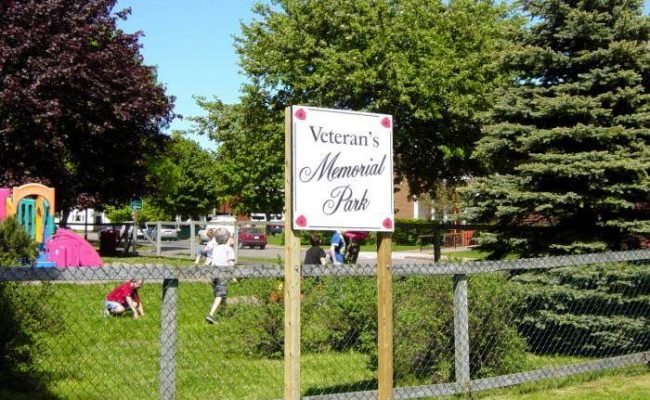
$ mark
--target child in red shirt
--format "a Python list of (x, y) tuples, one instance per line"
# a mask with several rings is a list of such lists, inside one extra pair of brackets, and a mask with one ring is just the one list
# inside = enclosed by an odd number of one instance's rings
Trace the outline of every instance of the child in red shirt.
[(138, 294), (138, 290), (141, 286), (144, 280), (139, 280), (131, 279), (111, 291), (105, 298), (105, 307), (104, 315), (122, 315), (128, 308), (132, 310), (134, 319), (144, 316), (143, 305)]

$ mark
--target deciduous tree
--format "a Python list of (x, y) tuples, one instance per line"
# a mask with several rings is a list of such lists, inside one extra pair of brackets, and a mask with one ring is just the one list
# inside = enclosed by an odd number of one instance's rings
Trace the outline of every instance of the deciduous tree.
[(178, 216), (197, 219), (208, 214), (215, 208), (219, 207), (218, 190), (222, 182), (217, 172), (217, 162), (214, 154), (201, 148), (198, 143), (184, 138), (177, 131), (172, 137), (163, 156), (152, 163), (152, 178), (158, 190), (150, 195), (148, 199), (155, 207), (160, 209), (170, 216)]
[(156, 82), (155, 69), (144, 64), (140, 54), (139, 33), (127, 34), (116, 27), (116, 20), (127, 18), (128, 10), (112, 13), (116, 0), (10, 0), (0, 2), (0, 186), (9, 186), (37, 180), (57, 188), (57, 209), (64, 210), (74, 205), (91, 206), (99, 202), (119, 203), (146, 192), (147, 158), (162, 149), (166, 136), (160, 132), (172, 117), (172, 98), (166, 95), (163, 86)]
[[(387, 113), (395, 116), (395, 166), (398, 174), (408, 180), (413, 194), (430, 193), (444, 177), (451, 185), (473, 171), (476, 165), (469, 157), (474, 143), (479, 137), (478, 115), (490, 102), (487, 96), (500, 76), (496, 68), (496, 53), (504, 44), (503, 37), (513, 24), (506, 14), (506, 9), (490, 1), (390, 0), (327, 1), (309, 0), (274, 0), (271, 5), (256, 5), (257, 19), (242, 26), (242, 34), (235, 39), (243, 70), (250, 82), (242, 97), (242, 104), (230, 109), (217, 102), (203, 103), (217, 125), (235, 125), (240, 132), (251, 127), (251, 117), (257, 127), (264, 125), (261, 131), (250, 133), (252, 141), (238, 144), (245, 152), (238, 165), (249, 165), (247, 157), (259, 162), (266, 158), (279, 163), (273, 170), (276, 175), (253, 174), (245, 179), (261, 179), (247, 184), (248, 190), (255, 191), (267, 184), (277, 185), (272, 192), (277, 193), (282, 189), (283, 107), (296, 104)], [(229, 139), (217, 130), (206, 131), (223, 144)], [(246, 151), (260, 147), (259, 159)], [(259, 146), (261, 142), (274, 144), (267, 149)], [(228, 151), (228, 157), (238, 157), (237, 151)], [(249, 174), (250, 168), (235, 170)], [(247, 140), (246, 136), (238, 136), (237, 141)], [(263, 130), (265, 140), (257, 140)], [(261, 196), (269, 196), (264, 189)]]
[(284, 135), (281, 121), (283, 117), (282, 108), (278, 109), (270, 104), (270, 94), (253, 85), (244, 87), (244, 94), (239, 104), (227, 105), (218, 100), (210, 101), (198, 99), (200, 105), (209, 112), (207, 116), (194, 119), (197, 131), (208, 134), (219, 143), (216, 153), (217, 192), (219, 201), (228, 202), (235, 213), (246, 214), (254, 212), (281, 213), (284, 205), (284, 156), (283, 147)]

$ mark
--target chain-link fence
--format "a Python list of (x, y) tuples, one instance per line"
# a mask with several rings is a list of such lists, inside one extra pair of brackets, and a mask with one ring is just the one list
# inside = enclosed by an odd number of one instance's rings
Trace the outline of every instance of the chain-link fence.
[[(182, 222), (164, 221), (155, 221), (139, 224), (134, 236), (133, 230), (134, 222), (86, 225), (82, 223), (67, 223), (67, 227), (73, 230), (97, 247), (102, 256), (137, 254), (143, 256), (151, 256), (186, 259), (195, 259), (198, 250), (202, 249), (208, 241), (208, 230), (222, 227), (228, 230), (233, 238), (237, 255), (253, 257), (275, 258), (282, 253), (281, 245), (281, 239), (275, 240), (284, 230), (284, 221), (236, 221), (232, 219), (216, 221), (186, 221)], [(261, 252), (268, 247), (273, 247), (273, 251)]]
[[(284, 392), (284, 268), (278, 264), (226, 268), (147, 265), (113, 265), (100, 268), (0, 268), (3, 358), (0, 367), (0, 398), (59, 399), (280, 399)], [(650, 250), (507, 261), (392, 265), (392, 370), (394, 399), (427, 398), (483, 390), (604, 369), (643, 364), (650, 361)], [(300, 287), (300, 394), (307, 399), (376, 399), (378, 386), (378, 294), (376, 265), (347, 265), (343, 266), (303, 266)], [(145, 279), (138, 293), (144, 305), (145, 316), (136, 320), (128, 312), (121, 316), (105, 316), (104, 297), (118, 285), (128, 279)], [(214, 278), (226, 289), (225, 298), (213, 314), (214, 324), (206, 320), (215, 300)]]

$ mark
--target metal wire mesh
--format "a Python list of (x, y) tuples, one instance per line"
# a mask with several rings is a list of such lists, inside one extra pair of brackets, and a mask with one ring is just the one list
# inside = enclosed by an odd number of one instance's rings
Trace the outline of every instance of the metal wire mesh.
[[(277, 399), (283, 396), (284, 295), (283, 268), (278, 264), (224, 268), (184, 266), (136, 265), (60, 269), (0, 268), (2, 356), (0, 398), (123, 399)], [(394, 399), (423, 398), (502, 387), (523, 382), (649, 362), (650, 353), (650, 250), (591, 255), (491, 262), (430, 264), (395, 260), (392, 267)], [(303, 266), (301, 286), (301, 393), (305, 399), (369, 399), (378, 396), (377, 304), (378, 298), (376, 266), (372, 264), (335, 266)], [(144, 304), (145, 318), (104, 316), (104, 296), (127, 279), (145, 279), (138, 293)], [(213, 314), (214, 325), (205, 320), (215, 299), (214, 277), (226, 286), (226, 298)]]

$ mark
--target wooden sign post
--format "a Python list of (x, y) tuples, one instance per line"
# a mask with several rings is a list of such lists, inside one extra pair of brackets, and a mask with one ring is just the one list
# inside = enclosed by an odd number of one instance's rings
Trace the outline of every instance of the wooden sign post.
[(300, 356), (301, 352), (300, 343), (300, 283), (301, 279), (300, 240), (298, 232), (294, 230), (290, 222), (294, 219), (291, 201), (293, 194), (293, 190), (291, 177), (292, 165), (292, 150), (291, 108), (286, 108), (285, 113), (285, 243), (284, 273), (285, 277), (284, 288), (284, 305), (285, 309), (284, 318), (285, 337), (284, 350), (284, 400), (300, 400)]
[(292, 106), (285, 110), (285, 280), (284, 288), (285, 310), (285, 377), (284, 390), (285, 400), (300, 400), (300, 285), (301, 273), (300, 230), (359, 231), (378, 231), (377, 277), (379, 318), (378, 323), (379, 400), (392, 399), (393, 383), (392, 353), (393, 349), (391, 247), (391, 240), (394, 224), (392, 134), (393, 121), (390, 115), (327, 109), (303, 106)]
[(378, 400), (387, 400), (392, 399), (393, 385), (393, 310), (392, 287), (391, 256), (392, 234), (387, 232), (382, 232), (377, 234), (377, 276), (378, 298)]

